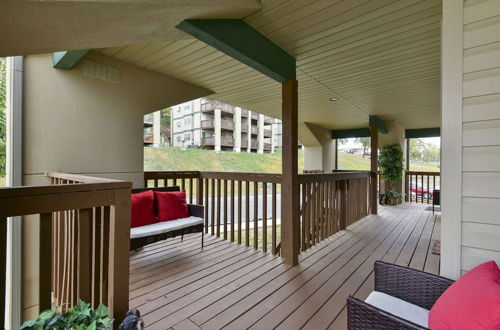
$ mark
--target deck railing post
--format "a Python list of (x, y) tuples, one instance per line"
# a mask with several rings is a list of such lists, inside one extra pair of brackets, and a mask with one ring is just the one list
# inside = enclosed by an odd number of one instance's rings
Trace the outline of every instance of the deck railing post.
[(201, 205), (203, 205), (203, 179), (201, 175), (201, 173), (198, 173), (197, 183), (196, 200), (196, 204)]
[[(123, 275), (129, 274), (130, 242), (130, 196), (131, 190), (130, 189), (115, 189), (115, 201), (110, 220), (109, 260), (110, 267), (108, 275), (109, 279), (108, 295), (109, 299), (108, 305), (112, 308), (112, 315), (115, 320), (123, 320), (125, 314), (128, 310), (129, 302), (129, 277)], [(116, 326), (121, 322), (113, 322)]]
[(297, 145), (298, 141), (298, 84), (296, 79), (290, 79), (282, 84), (282, 117), (283, 133), (282, 137), (283, 149), (282, 163), (281, 210), (281, 229), (282, 233), (281, 246), (281, 254), (286, 264), (295, 265), (298, 263), (299, 244), (299, 208), (300, 206), (298, 172)]
[(370, 126), (371, 140), (371, 180), (370, 199), (370, 203), (371, 207), (370, 208), (371, 214), (378, 214), (378, 206), (377, 189), (378, 179), (377, 181), (378, 173), (378, 126)]

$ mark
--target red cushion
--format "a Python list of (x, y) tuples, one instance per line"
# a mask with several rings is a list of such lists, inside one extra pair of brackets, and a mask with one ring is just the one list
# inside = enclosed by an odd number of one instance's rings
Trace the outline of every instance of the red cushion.
[(148, 191), (137, 193), (132, 194), (131, 199), (131, 227), (137, 227), (152, 224), (157, 222), (154, 210), (154, 193), (152, 190), (148, 190)]
[(181, 191), (163, 192), (155, 191), (155, 195), (156, 207), (159, 221), (166, 221), (189, 217), (189, 214), (186, 199), (186, 195), (185, 191)]
[(429, 320), (429, 328), (434, 330), (451, 329), (457, 330), (464, 329), (470, 330), (481, 329), (500, 329), (500, 270), (494, 261), (490, 261), (482, 264), (471, 270), (450, 286), (436, 302), (430, 311)]

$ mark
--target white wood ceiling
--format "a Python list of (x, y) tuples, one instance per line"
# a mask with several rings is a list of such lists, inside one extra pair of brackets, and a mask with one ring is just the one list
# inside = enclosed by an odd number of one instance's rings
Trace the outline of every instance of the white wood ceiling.
[[(440, 127), (440, 36), (441, 0), (261, 0), (262, 9), (245, 18), (248, 23), (297, 59), (297, 74), (299, 82), (299, 101), (300, 121), (313, 123), (332, 129), (367, 127), (368, 115), (378, 115), (384, 119), (394, 119), (407, 128)], [(101, 49), (95, 51), (205, 87), (215, 92), (212, 98), (280, 118), (281, 109), (281, 92), (279, 84), (248, 67), (197, 40), (191, 39), (187, 35), (185, 40), (171, 41)], [(330, 97), (338, 97), (339, 101), (332, 103)]]

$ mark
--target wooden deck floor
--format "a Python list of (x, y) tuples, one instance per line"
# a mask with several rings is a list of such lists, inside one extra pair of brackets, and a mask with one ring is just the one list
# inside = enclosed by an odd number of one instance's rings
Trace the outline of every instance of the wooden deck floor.
[(180, 239), (174, 239), (149, 246), (131, 258), (130, 306), (139, 308), (148, 329), (272, 329), (346, 329), (345, 301), (348, 294), (365, 298), (373, 288), (373, 264), (375, 260), (381, 260), (435, 273), (439, 273), (439, 256), (430, 253), (435, 240), (439, 239), (440, 225), (439, 215), (435, 216), (422, 205), (404, 204), (396, 207), (381, 207), (379, 216), (367, 216), (347, 230), (336, 234), (329, 239), (301, 254), (299, 266), (291, 267), (283, 265), (280, 258), (210, 236), (205, 236), (205, 249), (200, 250), (200, 234), (190, 235), (181, 244)]

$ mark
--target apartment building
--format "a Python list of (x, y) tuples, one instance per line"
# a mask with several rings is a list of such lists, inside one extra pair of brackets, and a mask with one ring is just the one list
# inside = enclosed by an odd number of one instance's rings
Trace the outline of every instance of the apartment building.
[(199, 147), (219, 151), (250, 152), (264, 153), (274, 152), (277, 147), (281, 147), (281, 121), (274, 118), (217, 101), (204, 98), (201, 98), (172, 107), (172, 142), (174, 146), (187, 147)]

